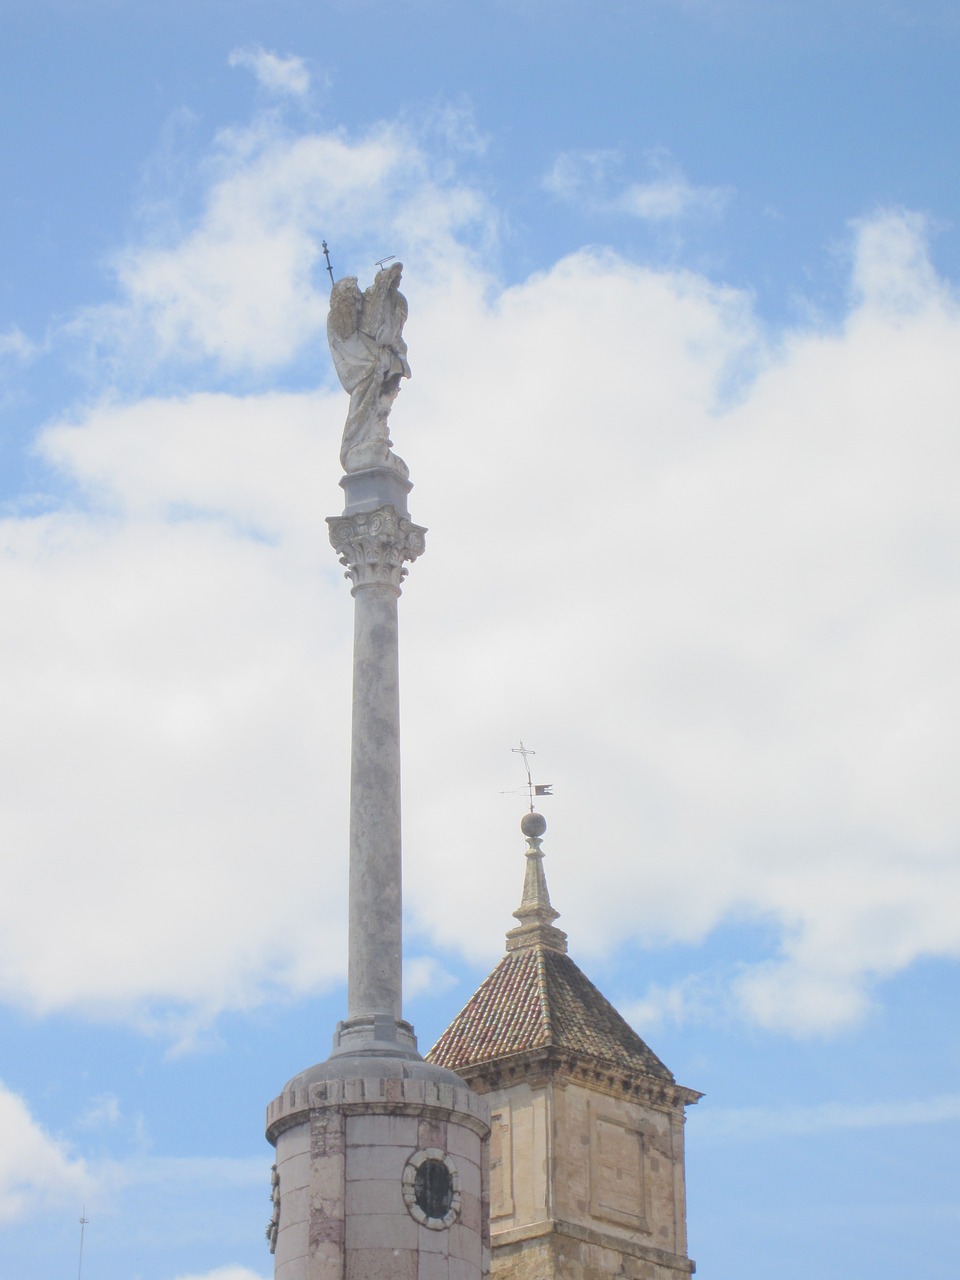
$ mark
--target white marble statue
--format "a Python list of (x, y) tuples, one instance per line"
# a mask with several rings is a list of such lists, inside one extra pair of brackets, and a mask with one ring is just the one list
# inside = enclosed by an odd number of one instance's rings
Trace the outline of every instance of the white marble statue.
[(351, 398), (339, 456), (344, 470), (349, 473), (373, 467), (386, 467), (407, 478), (408, 466), (392, 452), (386, 421), (400, 388), (400, 379), (411, 377), (402, 332), (408, 311), (406, 298), (398, 291), (403, 264), (395, 263), (379, 271), (372, 285), (361, 294), (356, 277), (345, 277), (333, 284), (327, 328), (330, 350), (339, 379)]

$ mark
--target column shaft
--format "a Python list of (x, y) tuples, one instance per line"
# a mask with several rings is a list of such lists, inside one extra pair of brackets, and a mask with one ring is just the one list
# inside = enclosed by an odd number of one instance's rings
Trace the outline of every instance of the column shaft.
[(398, 588), (388, 583), (370, 583), (354, 587), (355, 609), (350, 825), (348, 1019), (378, 1013), (401, 1018), (402, 905), (398, 632)]

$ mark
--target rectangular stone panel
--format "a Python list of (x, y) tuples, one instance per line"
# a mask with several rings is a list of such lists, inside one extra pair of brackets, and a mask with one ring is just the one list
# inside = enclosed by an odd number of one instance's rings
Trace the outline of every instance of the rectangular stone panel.
[(504, 1107), (494, 1110), (491, 1115), (490, 1160), (491, 1216), (495, 1219), (513, 1215), (515, 1210), (513, 1192), (513, 1163), (512, 1136), (510, 1120), (510, 1108), (509, 1103)]
[(644, 1152), (643, 1137), (638, 1129), (620, 1119), (591, 1107), (590, 1152), (590, 1175), (591, 1213), (593, 1217), (644, 1232), (648, 1230), (646, 1218)]

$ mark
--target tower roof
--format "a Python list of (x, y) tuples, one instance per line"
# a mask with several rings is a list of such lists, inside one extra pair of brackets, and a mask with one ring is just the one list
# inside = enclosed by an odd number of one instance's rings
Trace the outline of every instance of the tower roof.
[(428, 1060), (455, 1071), (518, 1054), (550, 1047), (673, 1083), (673, 1075), (567, 954), (536, 941), (528, 946), (508, 952), (460, 1012), (427, 1056)]
[(550, 1048), (672, 1083), (675, 1077), (566, 953), (566, 934), (552, 924), (559, 914), (551, 906), (542, 864), (541, 837), (547, 826), (539, 814), (527, 813), (521, 825), (529, 843), (522, 903), (514, 914), (521, 924), (507, 933), (507, 953), (428, 1053), (427, 1060), (456, 1071), (516, 1055)]

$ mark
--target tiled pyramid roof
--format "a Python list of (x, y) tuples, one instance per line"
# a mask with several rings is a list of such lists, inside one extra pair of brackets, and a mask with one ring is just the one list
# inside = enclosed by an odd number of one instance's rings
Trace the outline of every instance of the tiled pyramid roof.
[(552, 907), (543, 869), (542, 835), (547, 827), (544, 818), (531, 809), (520, 824), (528, 843), (522, 901), (514, 915), (521, 923), (507, 934), (507, 954), (445, 1031), (426, 1059), (455, 1071), (538, 1050), (555, 1050), (672, 1083), (674, 1076), (568, 956), (566, 934), (554, 925), (559, 913)]
[(671, 1082), (675, 1077), (566, 954), (537, 942), (508, 952), (456, 1017), (427, 1056), (428, 1060), (455, 1071), (548, 1046)]

